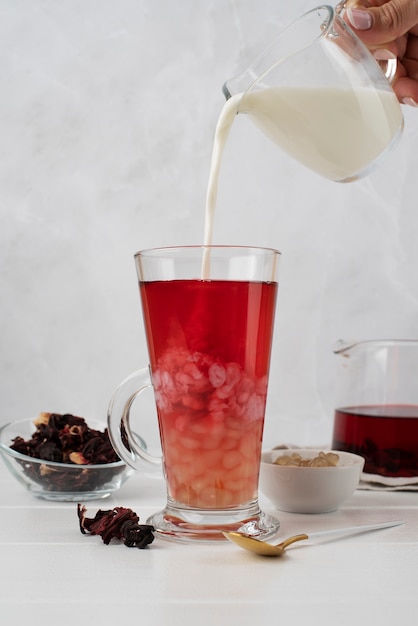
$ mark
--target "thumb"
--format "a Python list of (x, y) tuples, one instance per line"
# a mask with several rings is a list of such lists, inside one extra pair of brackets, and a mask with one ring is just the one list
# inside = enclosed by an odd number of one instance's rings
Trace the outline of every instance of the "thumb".
[(393, 41), (405, 34), (416, 26), (418, 22), (418, 0), (390, 0), (379, 7), (360, 8), (360, 7), (347, 8), (346, 14), (353, 28), (362, 32), (362, 38), (364, 42), (372, 44), (378, 44), (385, 42)]

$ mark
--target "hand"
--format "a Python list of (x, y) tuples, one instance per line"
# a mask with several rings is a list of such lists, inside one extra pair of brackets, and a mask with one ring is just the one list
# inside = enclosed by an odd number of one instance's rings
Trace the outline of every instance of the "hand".
[(372, 52), (378, 60), (382, 60), (397, 57), (398, 61), (398, 67), (392, 86), (400, 102), (418, 107), (418, 0), (367, 0), (353, 1), (349, 0), (346, 4), (345, 18), (362, 41)]

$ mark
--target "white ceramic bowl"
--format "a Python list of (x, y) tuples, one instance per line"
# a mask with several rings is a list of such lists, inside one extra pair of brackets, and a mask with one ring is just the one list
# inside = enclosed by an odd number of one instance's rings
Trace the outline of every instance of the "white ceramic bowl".
[(321, 450), (307, 449), (297, 449), (293, 450), (275, 450), (263, 452), (261, 461), (259, 490), (280, 510), (295, 513), (324, 513), (336, 510), (356, 489), (359, 483), (364, 464), (363, 457), (348, 452), (334, 451), (340, 458), (336, 467), (314, 467), (277, 465), (274, 461), (280, 456), (297, 453), (304, 459), (311, 459), (319, 455)]

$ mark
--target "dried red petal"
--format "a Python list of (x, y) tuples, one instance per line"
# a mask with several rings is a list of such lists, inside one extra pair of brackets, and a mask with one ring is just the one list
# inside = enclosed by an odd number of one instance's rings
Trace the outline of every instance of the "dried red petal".
[(132, 509), (121, 507), (116, 507), (111, 510), (98, 510), (93, 518), (86, 518), (86, 506), (79, 504), (77, 508), (79, 521), (80, 531), (84, 534), (100, 535), (107, 546), (113, 538), (122, 539), (127, 547), (137, 547), (142, 549), (154, 541), (154, 527), (149, 525), (140, 525), (138, 515)]
[(102, 432), (89, 427), (84, 418), (68, 414), (42, 413), (34, 422), (36, 429), (30, 440), (25, 441), (20, 437), (15, 438), (10, 447), (15, 450), (30, 457), (50, 461), (80, 464), (80, 459), (85, 459), (81, 464), (106, 464), (116, 462), (120, 460), (111, 443), (107, 429)]
[(154, 539), (154, 527), (150, 525), (142, 525), (129, 520), (122, 524), (121, 528), (124, 539), (124, 544), (128, 547), (137, 547), (140, 549), (144, 549), (148, 545), (152, 543)]

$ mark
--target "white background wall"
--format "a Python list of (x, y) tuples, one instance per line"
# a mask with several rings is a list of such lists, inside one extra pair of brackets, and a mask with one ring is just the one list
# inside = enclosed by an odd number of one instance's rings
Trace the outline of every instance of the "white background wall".
[[(306, 0), (63, 0), (0, 0), (0, 287), (1, 291), (0, 424), (50, 410), (104, 418), (113, 389), (125, 376), (147, 362), (133, 260), (133, 253), (143, 247), (202, 243), (205, 196), (215, 125), (223, 104), (222, 83), (243, 68), (288, 22), (315, 4)], [(402, 142), (376, 173), (359, 182), (343, 186), (323, 180), (282, 154), (242, 115), (234, 124), (222, 166), (214, 242), (279, 247), (283, 255), (265, 440), (266, 447), (286, 440), (301, 444), (327, 442), (331, 435), (338, 358), (331, 353), (336, 339), (414, 338), (418, 335), (418, 110), (404, 107), (406, 129)]]

